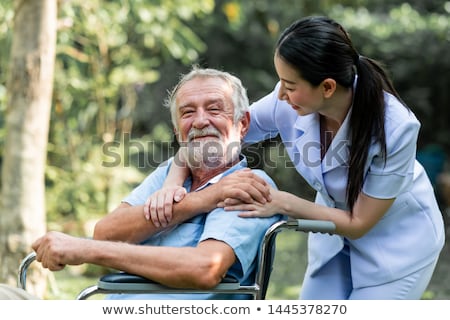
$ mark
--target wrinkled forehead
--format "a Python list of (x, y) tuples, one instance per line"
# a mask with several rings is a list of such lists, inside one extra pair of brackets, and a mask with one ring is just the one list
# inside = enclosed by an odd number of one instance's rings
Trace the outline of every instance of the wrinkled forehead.
[(231, 99), (232, 95), (232, 89), (228, 82), (223, 79), (219, 77), (197, 77), (188, 81), (181, 86), (178, 90), (176, 97), (176, 102), (177, 108), (179, 108), (189, 104), (196, 103), (207, 100), (226, 100)]

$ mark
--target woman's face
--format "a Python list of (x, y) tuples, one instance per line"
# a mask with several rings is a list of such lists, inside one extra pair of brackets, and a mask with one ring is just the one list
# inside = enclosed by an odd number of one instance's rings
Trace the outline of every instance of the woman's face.
[(275, 53), (274, 60), (275, 68), (280, 80), (281, 85), (279, 90), (278, 97), (280, 100), (284, 100), (300, 115), (305, 115), (316, 112), (321, 110), (324, 102), (320, 86), (314, 87), (308, 82), (302, 78), (295, 69), (276, 54)]

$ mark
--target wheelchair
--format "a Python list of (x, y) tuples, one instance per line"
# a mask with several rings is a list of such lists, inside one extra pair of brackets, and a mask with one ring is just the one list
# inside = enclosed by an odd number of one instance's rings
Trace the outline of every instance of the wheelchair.
[[(88, 287), (82, 290), (75, 299), (80, 300), (85, 300), (94, 295), (99, 294), (150, 294), (165, 293), (169, 294), (180, 293), (203, 293), (238, 294), (248, 295), (253, 300), (265, 300), (275, 256), (276, 244), (276, 237), (279, 232), (286, 230), (291, 230), (303, 232), (325, 233), (332, 234), (335, 230), (335, 226), (333, 222), (329, 221), (298, 219), (290, 219), (276, 222), (267, 230), (261, 244), (258, 259), (258, 267), (253, 285), (244, 285), (240, 283), (234, 278), (227, 276), (215, 287), (207, 290), (171, 288), (160, 284), (149, 279), (135, 275), (123, 272), (115, 272), (104, 275), (98, 280), (97, 284)], [(19, 287), (26, 290), (26, 283), (27, 271), (30, 265), (36, 258), (35, 252), (32, 252), (23, 259), (19, 267), (17, 283)]]

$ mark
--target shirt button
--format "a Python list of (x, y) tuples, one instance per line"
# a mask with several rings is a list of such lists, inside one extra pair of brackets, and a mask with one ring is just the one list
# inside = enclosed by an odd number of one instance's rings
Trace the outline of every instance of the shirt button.
[(319, 191), (323, 190), (322, 189), (322, 185), (318, 182), (315, 182), (314, 185), (315, 189)]

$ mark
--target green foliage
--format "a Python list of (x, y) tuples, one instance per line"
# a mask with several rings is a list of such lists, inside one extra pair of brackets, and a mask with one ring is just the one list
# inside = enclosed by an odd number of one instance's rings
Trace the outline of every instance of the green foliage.
[[(123, 163), (119, 163), (114, 167), (106, 167), (102, 165), (106, 162), (101, 146), (93, 146), (84, 162), (76, 161), (76, 166), (71, 170), (66, 170), (55, 165), (48, 165), (46, 172), (46, 183), (48, 191), (46, 200), (48, 216), (47, 214), (48, 223), (55, 223), (52, 228), (71, 233), (91, 236), (93, 234), (82, 228), (86, 222), (101, 217), (118, 205), (123, 197), (130, 191), (130, 187), (142, 181), (145, 176), (141, 173), (133, 166), (123, 166)], [(80, 222), (74, 229), (70, 230), (64, 229), (67, 224), (61, 223), (63, 220)], [(117, 155), (122, 159), (123, 156), (118, 151)]]
[(196, 58), (196, 52), (205, 49), (201, 40), (193, 34), (184, 23), (184, 19), (198, 18), (208, 13), (211, 9), (211, 1), (193, 1), (188, 3), (180, 1), (166, 1), (162, 4), (142, 1), (80, 1), (63, 2), (60, 11), (61, 28), (58, 33), (58, 49), (55, 85), (55, 99), (56, 105), (53, 122), (63, 121), (72, 130), (79, 134), (96, 135), (99, 142), (105, 133), (113, 134), (117, 128), (117, 121), (128, 117), (135, 105), (138, 85), (153, 83), (159, 79), (160, 75), (157, 69), (166, 59), (179, 59), (186, 63)]
[[(450, 69), (450, 18), (448, 12), (423, 14), (405, 2), (385, 13), (373, 14), (365, 8), (348, 8), (337, 6), (329, 13), (349, 29), (354, 42), (361, 54), (374, 58), (384, 63), (390, 72), (398, 91), (408, 105), (415, 113), (422, 123), (422, 130), (419, 138), (419, 149), (431, 144), (438, 144), (444, 147), (447, 153), (450, 153), (450, 143), (447, 136), (450, 136), (448, 102), (450, 98), (450, 80), (448, 76)], [(440, 9), (445, 10), (443, 5)]]
[(275, 300), (278, 299), (298, 299), (301, 288), (302, 279), (306, 269), (307, 253), (306, 246), (307, 242), (307, 238), (306, 234), (292, 231), (293, 232), (283, 232), (278, 235), (276, 244), (277, 248), (274, 264), (269, 287), (267, 293), (267, 299)]
[[(182, 1), (176, 0), (160, 2), (138, 1), (74, 1), (62, 2), (59, 11), (60, 28), (58, 32), (57, 54), (54, 91), (55, 106), (52, 113), (47, 170), (48, 209), (50, 214), (68, 216), (80, 220), (90, 215), (105, 214), (110, 208), (113, 199), (118, 204), (118, 198), (109, 196), (112, 190), (123, 190), (130, 182), (135, 183), (136, 175), (132, 167), (121, 164), (113, 169), (103, 167), (102, 146), (113, 141), (120, 141), (122, 135), (132, 129), (132, 114), (138, 102), (138, 96), (144, 85), (156, 82), (160, 77), (158, 67), (168, 60), (178, 60), (187, 64), (197, 57), (198, 52), (205, 50), (204, 43), (185, 25), (188, 20), (201, 18), (212, 10), (214, 2), (210, 0), (196, 1)], [(123, 184), (118, 183), (112, 176), (122, 177)]]

